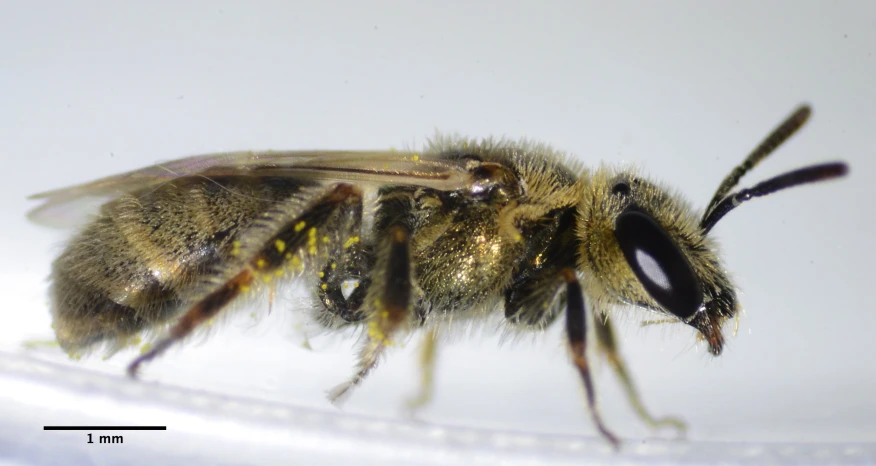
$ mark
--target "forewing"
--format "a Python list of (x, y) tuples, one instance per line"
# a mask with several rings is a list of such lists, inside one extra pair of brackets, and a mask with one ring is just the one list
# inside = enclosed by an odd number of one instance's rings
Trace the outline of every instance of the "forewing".
[(100, 204), (124, 194), (137, 193), (181, 177), (198, 176), (207, 178), (228, 175), (277, 176), (301, 179), (350, 182), (358, 184), (382, 185), (393, 184), (415, 185), (442, 190), (454, 190), (464, 188), (469, 180), (463, 161), (444, 160), (437, 154), (400, 151), (249, 151), (199, 155), (171, 161), (73, 186), (36, 194), (28, 198), (43, 201), (28, 213), (29, 220), (46, 226), (67, 227), (77, 224)]

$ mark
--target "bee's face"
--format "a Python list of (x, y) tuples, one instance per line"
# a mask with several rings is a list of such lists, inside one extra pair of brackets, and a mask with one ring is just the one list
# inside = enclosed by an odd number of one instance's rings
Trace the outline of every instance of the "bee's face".
[(733, 288), (715, 252), (714, 244), (707, 238), (693, 209), (678, 196), (629, 172), (620, 172), (603, 168), (593, 175), (584, 198), (580, 204), (578, 231), (581, 242), (577, 267), (584, 272), (588, 295), (593, 297), (595, 307), (630, 304), (662, 313), (684, 322), (700, 331), (714, 354), (721, 352), (723, 340), (720, 330), (721, 324), (736, 313), (736, 300)]

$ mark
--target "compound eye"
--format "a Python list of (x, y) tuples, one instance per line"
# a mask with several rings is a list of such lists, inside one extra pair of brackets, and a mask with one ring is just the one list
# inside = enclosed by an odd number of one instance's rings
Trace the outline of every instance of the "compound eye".
[(699, 280), (685, 256), (665, 231), (649, 214), (636, 210), (627, 210), (618, 216), (615, 223), (615, 236), (626, 260), (637, 278), (651, 297), (662, 307), (672, 314), (684, 320), (692, 318), (703, 304), (703, 292)]

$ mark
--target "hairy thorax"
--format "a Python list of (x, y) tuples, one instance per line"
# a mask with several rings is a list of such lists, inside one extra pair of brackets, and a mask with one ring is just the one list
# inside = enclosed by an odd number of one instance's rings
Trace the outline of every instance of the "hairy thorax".
[[(498, 214), (494, 209), (479, 209), (479, 215), (473, 216), (470, 211), (464, 214), (466, 218), (435, 225), (429, 225), (414, 237), (414, 261), (417, 281), (426, 299), (433, 308), (439, 307), (448, 310), (466, 308), (483, 303), (485, 299), (503, 290), (511, 278), (515, 260), (520, 254), (523, 244), (506, 237), (500, 233)], [(428, 237), (436, 228), (443, 228), (439, 236)]]

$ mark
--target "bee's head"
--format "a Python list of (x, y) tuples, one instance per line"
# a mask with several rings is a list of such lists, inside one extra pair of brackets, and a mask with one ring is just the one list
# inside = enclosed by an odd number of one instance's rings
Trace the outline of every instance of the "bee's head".
[(718, 256), (715, 244), (708, 235), (712, 228), (728, 212), (751, 198), (766, 195), (789, 187), (844, 175), (848, 167), (842, 163), (831, 163), (795, 170), (734, 193), (729, 193), (744, 173), (754, 166), (804, 123), (809, 114), (809, 107), (801, 107), (724, 180), (703, 214), (699, 215), (679, 196), (628, 171), (600, 168), (590, 179), (590, 185), (578, 208), (578, 268), (585, 274), (585, 287), (597, 306), (628, 304), (656, 311), (683, 322), (699, 330), (713, 355), (719, 354), (723, 348), (722, 324), (737, 313), (738, 307), (735, 290)]
[(707, 342), (712, 353), (717, 354), (722, 350), (723, 340), (720, 329), (723, 322), (737, 313), (737, 304), (735, 291), (716, 253), (715, 247), (699, 225), (699, 220), (691, 207), (680, 197), (631, 173), (602, 168), (593, 175), (587, 196), (579, 206), (578, 228), (580, 241), (578, 268), (584, 272), (588, 295), (603, 304), (627, 304), (656, 311), (678, 319), (699, 330)]

